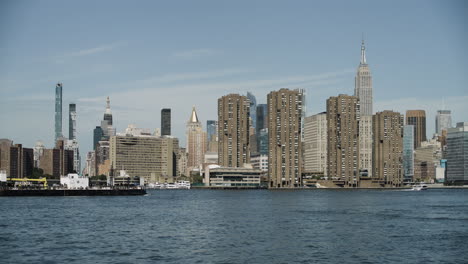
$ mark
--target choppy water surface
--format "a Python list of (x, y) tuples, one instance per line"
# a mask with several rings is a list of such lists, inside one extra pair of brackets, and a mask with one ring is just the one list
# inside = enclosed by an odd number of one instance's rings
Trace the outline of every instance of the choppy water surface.
[(272, 191), (262, 190), (240, 191), (190, 190), (149, 191), (149, 196), (135, 197), (0, 197), (0, 263), (313, 263), (465, 263), (468, 259), (468, 190), (429, 190), (424, 192), (363, 190), (345, 191), (320, 190), (308, 191)]

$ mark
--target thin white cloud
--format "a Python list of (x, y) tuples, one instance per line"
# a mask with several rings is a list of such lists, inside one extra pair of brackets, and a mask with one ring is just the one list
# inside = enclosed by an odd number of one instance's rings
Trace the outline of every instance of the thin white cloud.
[(238, 74), (251, 72), (254, 70), (246, 69), (235, 68), (231, 69), (226, 69), (213, 71), (201, 72), (181, 73), (167, 74), (159, 76), (150, 77), (145, 79), (137, 80), (126, 83), (124, 86), (131, 86), (138, 87), (149, 86), (153, 86), (159, 84), (174, 83), (192, 80), (211, 79), (228, 76), (232, 76)]
[(199, 57), (207, 56), (211, 56), (219, 53), (219, 51), (212, 49), (205, 48), (203, 49), (196, 49), (184, 51), (180, 51), (173, 54), (173, 57), (181, 59), (189, 59)]
[(106, 52), (113, 50), (118, 47), (123, 45), (123, 42), (116, 42), (112, 43), (98, 46), (93, 48), (89, 48), (71, 52), (67, 53), (57, 56), (55, 60), (57, 64), (58, 63), (62, 63), (66, 61), (65, 60), (72, 58), (80, 57)]

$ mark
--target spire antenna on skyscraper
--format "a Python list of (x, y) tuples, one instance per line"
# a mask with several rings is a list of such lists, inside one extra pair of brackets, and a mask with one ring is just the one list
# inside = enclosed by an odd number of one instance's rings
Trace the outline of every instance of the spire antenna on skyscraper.
[(362, 36), (361, 52), (361, 59), (360, 63), (362, 64), (366, 64), (365, 46), (364, 39), (364, 33)]
[(107, 96), (106, 103), (106, 112), (107, 114), (111, 114), (110, 104), (110, 100), (109, 96)]

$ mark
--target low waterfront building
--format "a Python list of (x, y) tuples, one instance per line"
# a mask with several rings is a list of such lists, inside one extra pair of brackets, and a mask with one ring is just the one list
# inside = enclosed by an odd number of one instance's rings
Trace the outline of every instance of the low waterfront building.
[(60, 184), (68, 189), (85, 189), (89, 187), (89, 178), (86, 176), (81, 176), (75, 173), (71, 173), (69, 174), (60, 176)]
[(252, 168), (251, 164), (244, 164), (244, 167), (240, 168), (230, 167), (221, 167), (217, 165), (208, 165), (205, 169), (205, 176), (204, 180), (205, 186), (228, 187), (260, 187), (261, 177), (261, 170)]

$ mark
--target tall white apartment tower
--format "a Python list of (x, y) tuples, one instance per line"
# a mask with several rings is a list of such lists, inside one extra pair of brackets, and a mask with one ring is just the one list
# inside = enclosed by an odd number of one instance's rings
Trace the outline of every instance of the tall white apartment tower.
[(304, 151), (303, 149), (304, 163), (303, 161), (305, 171), (311, 173), (323, 173), (325, 177), (327, 174), (327, 125), (326, 112), (324, 112), (311, 116), (305, 117), (304, 126)]
[(361, 176), (365, 176), (372, 177), (372, 142), (373, 138), (372, 133), (373, 95), (373, 89), (371, 72), (366, 61), (366, 57), (364, 41), (362, 39), (361, 50), (361, 57), (360, 62), (355, 79), (355, 85), (354, 96), (359, 98), (361, 118), (359, 125), (359, 136), (360, 140), (359, 149), (360, 160), (359, 164)]

